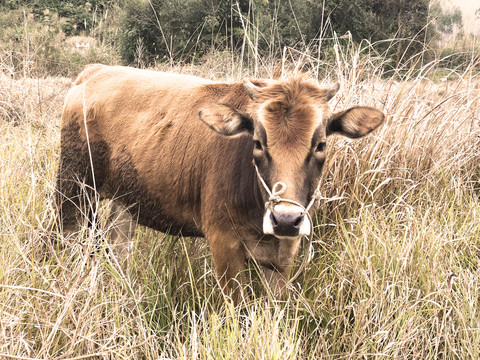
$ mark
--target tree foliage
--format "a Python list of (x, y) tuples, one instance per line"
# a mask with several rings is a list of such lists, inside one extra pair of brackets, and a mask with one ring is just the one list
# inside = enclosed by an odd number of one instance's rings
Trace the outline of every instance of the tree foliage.
[[(249, 0), (236, 1), (230, 0), (124, 0), (123, 6), (125, 11), (121, 35), (122, 53), (125, 60), (130, 63), (142, 56), (147, 62), (169, 60), (185, 60), (201, 56), (214, 47), (222, 49), (227, 48), (239, 49), (242, 45), (243, 36), (245, 32), (254, 39), (259, 54), (273, 54), (284, 46), (309, 45), (315, 44), (322, 35), (334, 31), (339, 35), (349, 34), (355, 42), (366, 39), (372, 42), (388, 39), (400, 39), (395, 47), (390, 49), (390, 56), (398, 61), (405, 54), (416, 52), (421, 48), (421, 44), (437, 33), (430, 27), (430, 0)], [(440, 26), (440, 31), (448, 31), (450, 25), (446, 22)]]
[[(125, 0), (123, 4), (124, 13), (122, 25), (121, 42), (121, 49), (124, 59), (130, 63), (141, 57), (148, 62), (156, 61), (193, 59), (200, 55), (204, 54), (212, 48), (221, 44), (226, 47), (231, 46), (231, 42), (237, 43), (241, 33), (241, 23), (240, 16), (230, 1), (202, 0), (151, 0), (147, 1), (139, 0)], [(239, 5), (242, 12), (248, 12), (248, 1), (241, 1)]]
[(13, 11), (25, 7), (40, 23), (47, 23), (52, 19), (57, 19), (62, 31), (66, 36), (79, 35), (91, 35), (98, 26), (98, 19), (103, 17), (109, 11), (117, 14), (109, 24), (108, 36), (110, 44), (114, 43), (119, 50), (125, 63), (146, 66), (169, 61), (195, 61), (212, 50), (227, 50), (239, 53), (249, 50), (262, 57), (278, 58), (285, 47), (295, 47), (319, 53), (320, 46), (326, 47), (327, 54), (332, 48), (328, 38), (345, 36), (357, 43), (364, 40), (377, 44), (376, 49), (383, 52), (396, 65), (433, 44), (440, 34), (450, 34), (462, 25), (461, 12), (457, 9), (444, 11), (437, 0), (208, 0), (4, 0), (3, 9)]
[(439, 3), (434, 3), (432, 6), (432, 14), (435, 18), (437, 27), (440, 32), (449, 35), (453, 33), (455, 28), (462, 28), (463, 20), (461, 10), (457, 7), (453, 7), (452, 9), (444, 10)]

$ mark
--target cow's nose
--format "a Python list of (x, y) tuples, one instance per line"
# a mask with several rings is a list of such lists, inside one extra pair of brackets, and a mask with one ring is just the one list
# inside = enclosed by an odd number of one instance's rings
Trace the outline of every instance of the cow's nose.
[(301, 226), (305, 220), (305, 216), (302, 209), (298, 207), (275, 206), (272, 210), (270, 214), (270, 219), (274, 235), (281, 236), (291, 237), (299, 235)]
[(296, 205), (288, 206), (282, 204), (278, 204), (272, 209), (266, 209), (263, 221), (263, 230), (264, 234), (272, 235), (280, 237), (288, 237), (309, 236), (311, 232), (311, 223), (309, 217), (304, 212), (305, 209)]

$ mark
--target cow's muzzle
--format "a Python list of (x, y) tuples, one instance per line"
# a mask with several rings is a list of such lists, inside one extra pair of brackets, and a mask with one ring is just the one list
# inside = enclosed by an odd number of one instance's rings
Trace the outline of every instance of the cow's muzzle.
[(293, 200), (280, 197), (286, 191), (286, 185), (281, 182), (276, 182), (273, 186), (271, 191), (260, 173), (255, 163), (254, 165), (258, 178), (268, 195), (268, 200), (265, 204), (265, 212), (263, 220), (263, 233), (269, 235), (274, 235), (278, 237), (294, 237), (307, 236), (311, 240), (313, 223), (309, 213), (316, 200), (320, 198), (319, 183), (309, 203), (306, 207)]
[(263, 230), (264, 234), (277, 236), (278, 237), (292, 237), (309, 236), (311, 231), (311, 226), (309, 217), (305, 213), (305, 209), (301, 207), (294, 205), (289, 206), (281, 204), (278, 204), (274, 206), (266, 209), (263, 220)]

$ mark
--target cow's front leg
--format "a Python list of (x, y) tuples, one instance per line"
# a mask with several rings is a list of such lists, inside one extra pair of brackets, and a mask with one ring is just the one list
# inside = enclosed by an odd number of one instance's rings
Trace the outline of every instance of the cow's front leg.
[(240, 302), (242, 295), (242, 289), (246, 257), (245, 256), (245, 251), (241, 241), (232, 233), (216, 233), (207, 235), (217, 276), (220, 284), (225, 295), (230, 296), (236, 305)]
[(275, 299), (281, 299), (285, 297), (287, 284), (294, 259), (298, 251), (300, 243), (300, 238), (279, 238), (272, 236), (265, 236), (258, 240), (253, 237), (245, 243), (249, 257), (253, 259), (262, 268), (264, 278), (272, 293)]
[[(276, 299), (281, 299), (285, 297), (287, 283), (289, 279), (290, 273), (293, 266), (294, 259), (298, 252), (301, 240), (301, 238), (290, 238), (287, 237), (283, 238), (278, 238), (275, 243), (277, 251), (274, 257), (272, 256), (270, 262), (271, 266), (264, 266), (264, 275)], [(268, 264), (268, 262), (264, 262), (264, 264)]]
[(276, 300), (280, 300), (285, 298), (287, 281), (288, 281), (289, 269), (284, 269), (280, 270), (276, 268), (272, 268), (263, 266), (263, 274), (266, 282), (272, 292), (273, 296)]

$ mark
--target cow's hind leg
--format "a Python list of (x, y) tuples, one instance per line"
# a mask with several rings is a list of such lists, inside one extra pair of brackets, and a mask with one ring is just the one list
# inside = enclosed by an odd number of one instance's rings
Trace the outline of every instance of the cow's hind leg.
[(98, 227), (97, 212), (97, 208), (98, 196), (91, 186), (83, 181), (63, 178), (59, 177), (57, 180), (56, 197), (56, 203), (58, 211), (58, 219), (57, 223), (59, 232), (65, 237), (69, 237), (76, 233), (81, 225), (86, 225), (91, 228), (93, 226)]
[[(60, 160), (57, 173), (57, 179), (55, 199), (58, 212), (58, 218), (57, 223), (59, 232), (64, 236), (68, 236), (76, 232), (81, 224), (86, 224), (90, 227), (98, 223), (97, 218), (97, 205), (99, 198), (99, 194), (95, 188), (101, 184), (101, 176), (97, 176), (92, 170), (88, 146), (81, 138), (78, 125), (72, 125), (62, 129), (61, 140), (61, 149)], [(102, 166), (100, 160), (98, 166)]]

